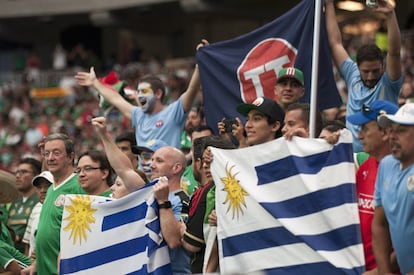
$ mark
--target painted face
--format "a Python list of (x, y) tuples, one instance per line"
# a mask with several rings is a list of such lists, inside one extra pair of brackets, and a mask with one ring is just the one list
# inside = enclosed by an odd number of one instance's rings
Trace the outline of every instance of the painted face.
[(150, 84), (146, 82), (145, 82), (138, 84), (138, 100), (141, 105), (142, 109), (145, 113), (150, 113), (152, 110), (156, 101), (155, 93), (154, 92)]
[(142, 169), (147, 177), (147, 178), (151, 178), (152, 173), (151, 166), (153, 153), (151, 152), (147, 152), (145, 151), (140, 154), (141, 159), (141, 163)]

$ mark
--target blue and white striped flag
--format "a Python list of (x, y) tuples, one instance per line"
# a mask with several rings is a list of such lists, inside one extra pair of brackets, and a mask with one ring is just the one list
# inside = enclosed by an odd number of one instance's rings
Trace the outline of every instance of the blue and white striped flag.
[(114, 200), (105, 197), (82, 195), (66, 195), (61, 230), (61, 249), (60, 274), (170, 274), (171, 272), (168, 248), (160, 233), (157, 204), (152, 194), (152, 183), (122, 198)]
[(282, 138), (263, 144), (236, 150), (228, 150), (212, 149), (214, 160), (211, 167), (216, 187), (216, 207), (218, 222), (217, 234), (218, 238), (221, 274), (234, 274), (263, 271), (267, 274), (361, 274), (364, 266), (363, 250), (360, 236), (359, 219), (355, 193), (355, 175), (352, 151), (352, 138), (349, 131), (344, 130), (338, 143), (333, 146), (320, 139), (307, 139), (295, 137), (290, 142)]

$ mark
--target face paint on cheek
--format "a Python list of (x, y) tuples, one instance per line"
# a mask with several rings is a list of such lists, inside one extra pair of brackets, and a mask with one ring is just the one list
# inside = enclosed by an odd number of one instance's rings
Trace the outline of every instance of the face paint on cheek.
[(143, 112), (147, 112), (151, 111), (152, 108), (155, 103), (156, 99), (154, 92), (149, 83), (144, 82), (144, 83), (139, 84), (138, 89), (138, 100), (141, 105)]

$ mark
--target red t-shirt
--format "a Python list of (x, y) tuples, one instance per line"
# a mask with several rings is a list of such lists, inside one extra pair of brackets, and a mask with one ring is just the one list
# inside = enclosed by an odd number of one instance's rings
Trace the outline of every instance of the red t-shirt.
[(360, 166), (356, 173), (356, 181), (358, 205), (360, 221), (361, 231), (365, 257), (366, 269), (369, 270), (376, 268), (376, 264), (372, 248), (372, 238), (371, 227), (374, 214), (373, 198), (374, 196), (375, 184), (379, 162), (374, 158), (370, 157)]

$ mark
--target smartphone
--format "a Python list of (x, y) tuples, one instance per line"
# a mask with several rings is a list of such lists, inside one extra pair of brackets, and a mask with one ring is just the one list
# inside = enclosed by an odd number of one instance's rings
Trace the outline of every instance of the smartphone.
[(236, 119), (226, 119), (223, 121), (225, 125), (225, 132), (228, 133), (232, 133), (232, 126), (233, 124), (238, 125), (238, 123)]

